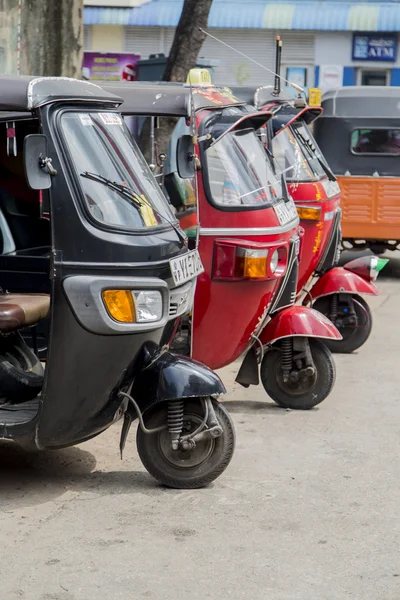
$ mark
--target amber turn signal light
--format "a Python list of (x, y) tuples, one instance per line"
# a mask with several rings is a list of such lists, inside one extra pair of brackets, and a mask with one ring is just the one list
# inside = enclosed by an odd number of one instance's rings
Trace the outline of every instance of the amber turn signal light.
[(320, 208), (312, 207), (297, 207), (297, 210), (299, 218), (303, 220), (308, 220), (319, 221), (321, 216), (321, 210)]
[(102, 293), (104, 303), (110, 315), (115, 321), (123, 323), (132, 323), (136, 322), (136, 312), (132, 292), (128, 290), (104, 290)]
[(235, 275), (239, 277), (254, 279), (264, 279), (267, 275), (267, 263), (268, 249), (261, 250), (237, 248), (236, 254)]

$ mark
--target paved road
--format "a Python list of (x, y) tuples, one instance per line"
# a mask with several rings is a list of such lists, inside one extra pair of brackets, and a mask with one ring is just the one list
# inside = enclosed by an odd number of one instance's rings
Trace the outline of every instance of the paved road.
[(399, 292), (400, 258), (395, 258), (381, 280), (382, 295), (373, 301), (375, 326), (369, 344), (356, 355), (337, 357), (337, 383), (333, 394), (319, 408), (309, 412), (284, 411), (267, 401), (261, 389), (244, 390), (232, 384), (235, 370), (229, 367), (220, 373), (230, 389), (227, 403), (236, 423), (238, 440), (235, 457), (228, 471), (211, 488), (192, 492), (166, 490), (156, 486), (143, 469), (135, 453), (134, 435), (128, 444), (124, 463), (118, 459), (118, 428), (80, 447), (29, 458), (15, 446), (0, 444), (0, 542), (2, 550), (0, 572), (1, 600), (116, 600), (120, 599), (187, 600), (221, 599), (280, 600), (400, 600), (400, 492), (400, 347)]

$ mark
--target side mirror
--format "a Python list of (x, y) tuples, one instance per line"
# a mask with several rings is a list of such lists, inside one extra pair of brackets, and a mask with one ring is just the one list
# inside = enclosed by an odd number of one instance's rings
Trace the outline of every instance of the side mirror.
[(41, 134), (32, 134), (26, 136), (24, 140), (24, 168), (27, 181), (31, 189), (36, 190), (43, 190), (51, 188), (51, 178), (50, 171), (48, 167), (47, 148), (47, 139), (45, 135)]
[(177, 170), (180, 178), (185, 179), (194, 177), (195, 173), (194, 151), (194, 147), (191, 135), (183, 135), (178, 139), (177, 146), (177, 152), (176, 156), (177, 166)]

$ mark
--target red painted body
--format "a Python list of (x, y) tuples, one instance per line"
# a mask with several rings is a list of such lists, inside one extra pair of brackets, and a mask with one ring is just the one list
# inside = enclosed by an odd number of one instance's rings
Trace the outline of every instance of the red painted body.
[(307, 182), (289, 183), (289, 190), (293, 199), (297, 206), (312, 207), (318, 207), (321, 211), (321, 217), (319, 221), (301, 219), (300, 223), (304, 231), (301, 242), (299, 277), (297, 292), (300, 292), (306, 285), (315, 271), (323, 255), (330, 238), (334, 222), (334, 216), (340, 205), (340, 193), (329, 200), (323, 186), (322, 181), (318, 182)]
[(348, 270), (344, 267), (334, 267), (320, 277), (310, 292), (313, 299), (320, 297), (338, 293), (377, 295), (380, 293), (377, 287), (371, 282)]
[[(288, 188), (297, 207), (316, 208), (320, 209), (320, 220), (314, 220), (301, 219), (300, 224), (302, 230), (298, 284), (297, 288), (298, 298), (301, 302), (304, 296), (301, 292), (306, 288), (314, 300), (321, 296), (337, 293), (364, 294), (371, 294), (375, 295), (379, 293), (378, 289), (368, 281), (343, 267), (331, 268), (322, 275), (314, 286), (309, 291), (309, 283), (322, 259), (330, 241), (335, 223), (335, 217), (340, 209), (340, 192), (330, 197), (325, 189), (329, 189), (329, 178), (326, 176), (317, 181), (306, 181), (290, 182)], [(300, 119), (311, 109), (307, 108), (292, 117), (294, 118), (286, 124), (286, 127), (295, 121)], [(264, 108), (268, 110), (273, 107), (269, 105)]]
[[(278, 227), (279, 223), (273, 208), (242, 212), (227, 212), (215, 208), (207, 201), (200, 172), (198, 179), (200, 230), (199, 249), (205, 272), (198, 278), (193, 313), (192, 357), (214, 369), (221, 368), (233, 362), (248, 349), (253, 341), (251, 337), (268, 308), (278, 289), (281, 277), (276, 277), (268, 281), (245, 280), (217, 281), (212, 279), (212, 266), (215, 241), (225, 239), (231, 239), (271, 244), (271, 248), (284, 246), (288, 250), (290, 240), (297, 228), (281, 234), (258, 236), (251, 236), (251, 228), (268, 227)], [(211, 236), (202, 234), (201, 231), (208, 228), (249, 228), (249, 235), (241, 236), (227, 234)]]
[(312, 338), (321, 338), (339, 340), (343, 338), (337, 329), (329, 319), (319, 312), (307, 307), (295, 305), (278, 312), (266, 326), (261, 334), (260, 339), (263, 344), (272, 343), (279, 339), (297, 336)]

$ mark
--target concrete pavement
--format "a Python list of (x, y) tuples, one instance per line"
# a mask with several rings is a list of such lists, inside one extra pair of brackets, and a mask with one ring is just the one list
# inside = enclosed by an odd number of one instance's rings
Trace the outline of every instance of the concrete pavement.
[(129, 438), (123, 463), (118, 456), (119, 425), (81, 447), (30, 457), (11, 444), (0, 443), (0, 490), (1, 600), (127, 600), (144, 598), (159, 600), (249, 599), (254, 600), (400, 600), (400, 434), (400, 360), (399, 284), (400, 259), (391, 253), (392, 264), (383, 271), (380, 283), (382, 296), (372, 299), (374, 329), (368, 344), (353, 356), (337, 356), (337, 382), (333, 394), (317, 408), (308, 412), (284, 411), (267, 400), (262, 388), (244, 390), (233, 383), (236, 370), (234, 365), (220, 372), (228, 388), (227, 406), (235, 421), (238, 442), (234, 459), (225, 474), (208, 489), (187, 492), (161, 489), (145, 472), (136, 455), (134, 434)]

